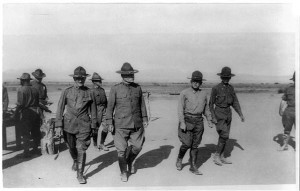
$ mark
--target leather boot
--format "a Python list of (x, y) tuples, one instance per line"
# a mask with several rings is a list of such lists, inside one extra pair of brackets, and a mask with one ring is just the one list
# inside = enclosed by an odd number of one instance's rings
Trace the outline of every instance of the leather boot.
[(284, 134), (284, 141), (283, 139), (284, 145), (282, 147), (282, 151), (287, 151), (288, 149), (288, 143), (290, 136), (291, 135)]
[(75, 171), (77, 171), (77, 159), (75, 160), (73, 160), (72, 170)]
[(176, 166), (177, 170), (180, 171), (182, 170), (182, 159), (178, 158), (177, 157)]
[(176, 166), (177, 170), (180, 170), (178, 171), (182, 170), (182, 160), (186, 152), (189, 148), (185, 145), (181, 145), (181, 148), (180, 146), (178, 157), (176, 162)]
[(220, 159), (223, 164), (232, 164), (232, 162), (228, 160), (224, 157), (224, 153), (223, 152), (220, 156)]
[(85, 184), (86, 182), (86, 181), (83, 175), (85, 163), (85, 158), (86, 160), (85, 155), (86, 155), (85, 152), (78, 152), (77, 165), (77, 179), (80, 184)]
[(220, 154), (216, 152), (213, 158), (214, 163), (217, 165), (222, 166), (222, 163), (220, 158)]
[(106, 132), (102, 131), (101, 134), (101, 139), (99, 147), (100, 150), (108, 151), (109, 150), (104, 144), (105, 140), (107, 136), (108, 132)]
[(134, 174), (135, 172), (134, 164), (133, 162), (137, 156), (139, 154), (135, 154), (131, 151), (133, 150), (130, 150), (127, 158), (128, 171), (130, 174)]
[(198, 169), (196, 166), (197, 154), (197, 149), (192, 149), (190, 153), (190, 157), (191, 165), (189, 170), (194, 174), (197, 175), (202, 175), (202, 174)]
[(127, 182), (128, 180), (127, 173), (126, 169), (127, 171), (127, 163), (125, 157), (118, 157), (118, 160), (121, 173), (120, 175), (122, 183), (123, 182)]

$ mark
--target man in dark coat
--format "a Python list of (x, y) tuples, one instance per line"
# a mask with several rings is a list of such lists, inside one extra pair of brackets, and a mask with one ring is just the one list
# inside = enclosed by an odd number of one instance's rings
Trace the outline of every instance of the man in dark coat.
[(203, 115), (205, 115), (209, 126), (213, 127), (212, 119), (208, 104), (209, 97), (207, 91), (200, 89), (201, 84), (202, 86), (202, 81), (205, 81), (201, 72), (199, 71), (193, 71), (191, 79), (191, 87), (186, 89), (181, 92), (178, 104), (178, 113), (179, 121), (178, 136), (182, 144), (180, 148), (176, 164), (177, 170), (182, 170), (182, 160), (184, 156), (188, 149), (190, 149), (190, 163), (191, 165), (189, 170), (196, 175), (203, 175), (196, 166), (198, 147), (201, 143), (202, 137), (204, 130)]
[[(74, 70), (74, 74), (69, 76), (73, 77), (75, 84), (72, 86), (65, 89), (62, 93), (58, 104), (56, 116), (56, 121), (57, 135), (60, 136), (63, 134), (65, 142), (67, 143), (73, 162), (72, 170), (77, 171), (77, 178), (80, 184), (85, 184), (86, 181), (83, 175), (86, 159), (86, 151), (90, 145), (91, 139), (90, 135), (96, 128), (97, 119), (95, 101), (94, 94), (84, 85), (86, 78), (90, 74), (86, 74), (86, 70), (80, 66)], [(66, 108), (66, 112), (64, 112)]]
[(284, 95), (282, 96), (282, 100), (280, 106), (281, 108), (285, 102), (287, 106), (282, 114), (280, 112), (280, 114), (282, 117), (282, 123), (284, 127), (284, 141), (283, 139), (284, 144), (282, 148), (283, 152), (284, 151), (288, 150), (288, 144), (290, 137), (290, 133), (292, 129), (292, 128), (295, 124), (295, 72), (290, 80), (293, 80), (294, 83), (288, 86), (284, 91)]
[(31, 86), (30, 81), (31, 80), (30, 74), (24, 72), (20, 78), (21, 87), (17, 91), (17, 101), (16, 105), (15, 117), (21, 132), (21, 136), (23, 137), (24, 157), (30, 156), (29, 153), (30, 143), (30, 139), (33, 138), (34, 142), (33, 152), (38, 152), (38, 147), (40, 143), (41, 138), (40, 127), (40, 115), (41, 111), (39, 107), (39, 93), (36, 89)]
[[(146, 128), (148, 124), (148, 120), (146, 107), (141, 88), (138, 84), (134, 83), (134, 73), (137, 73), (139, 71), (133, 69), (129, 63), (124, 63), (121, 69), (116, 73), (120, 73), (123, 80), (122, 82), (117, 84), (112, 87), (109, 96), (107, 111), (106, 116), (107, 123), (109, 126), (109, 131), (113, 133), (114, 143), (118, 153), (118, 160), (121, 173), (121, 179), (123, 182), (127, 182), (127, 164), (129, 173), (134, 173), (133, 162), (134, 160), (141, 150), (144, 142), (144, 128)], [(128, 147), (128, 143), (130, 143), (131, 147)], [(129, 151), (126, 149), (130, 149)]]
[[(103, 78), (97, 73), (93, 73), (92, 79), (90, 79), (93, 83), (93, 88), (92, 86), (91, 90), (94, 94), (96, 103), (97, 113), (97, 129), (93, 135), (93, 140), (94, 146), (98, 146), (100, 150), (108, 151), (109, 150), (104, 144), (106, 138), (108, 133), (108, 127), (106, 124), (106, 119), (105, 117), (107, 105), (107, 98), (105, 92), (105, 91), (102, 87), (102, 82)], [(100, 130), (100, 125), (102, 128), (102, 130)], [(101, 143), (98, 145), (96, 144), (99, 142)], [(97, 140), (100, 139), (99, 141)]]
[(219, 165), (226, 164), (231, 164), (231, 162), (225, 159), (224, 154), (225, 147), (229, 137), (230, 130), (232, 118), (232, 114), (230, 106), (232, 106), (239, 115), (243, 123), (245, 119), (243, 115), (241, 109), (239, 102), (233, 87), (229, 84), (230, 78), (236, 75), (231, 73), (231, 69), (228, 67), (223, 67), (221, 73), (216, 74), (219, 75), (222, 81), (221, 83), (212, 88), (209, 106), (212, 114), (213, 121), (216, 125), (216, 129), (219, 135), (218, 145), (217, 146), (217, 150), (215, 154), (214, 159), (215, 164)]

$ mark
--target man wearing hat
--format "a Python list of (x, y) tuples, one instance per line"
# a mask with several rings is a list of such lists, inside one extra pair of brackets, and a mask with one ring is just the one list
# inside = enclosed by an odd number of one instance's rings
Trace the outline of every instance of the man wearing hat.
[[(91, 81), (93, 82), (93, 86), (91, 90), (94, 94), (95, 99), (96, 103), (97, 115), (97, 129), (93, 135), (93, 140), (94, 146), (98, 146), (100, 150), (108, 151), (109, 150), (104, 144), (106, 138), (108, 133), (108, 128), (106, 124), (105, 113), (106, 113), (107, 103), (107, 98), (105, 92), (105, 91), (102, 87), (102, 81), (103, 79), (98, 73), (94, 72)], [(99, 138), (100, 136), (100, 143), (101, 144), (97, 145), (97, 138)], [(100, 131), (100, 126), (102, 126), (102, 131)]]
[(217, 85), (212, 88), (209, 106), (212, 114), (213, 121), (216, 125), (216, 129), (219, 135), (219, 138), (216, 152), (214, 158), (214, 163), (221, 166), (223, 164), (231, 164), (231, 162), (224, 157), (224, 152), (227, 140), (229, 139), (230, 128), (232, 119), (232, 114), (230, 106), (233, 107), (240, 117), (242, 122), (245, 120), (243, 115), (241, 109), (239, 102), (234, 89), (229, 83), (230, 79), (235, 75), (231, 73), (231, 69), (228, 67), (223, 67), (221, 73), (218, 73), (222, 81), (221, 83)]
[(20, 79), (21, 87), (17, 91), (17, 99), (15, 115), (16, 120), (20, 129), (23, 140), (24, 153), (23, 154), (24, 157), (29, 157), (30, 139), (33, 138), (34, 142), (33, 152), (37, 152), (41, 137), (40, 128), (40, 114), (41, 112), (39, 106), (39, 93), (37, 89), (33, 88), (30, 82), (31, 78), (29, 73), (23, 73), (21, 77), (16, 79)]
[(293, 82), (293, 84), (289, 85), (284, 91), (284, 95), (282, 96), (282, 100), (280, 104), (280, 108), (281, 107), (286, 103), (287, 106), (284, 111), (282, 115), (280, 112), (280, 114), (282, 117), (282, 123), (284, 127), (284, 143), (282, 149), (284, 151), (288, 150), (288, 144), (290, 137), (290, 133), (292, 129), (292, 128), (295, 124), (295, 71), (293, 75), (293, 76), (290, 80), (294, 81)]
[[(124, 63), (121, 69), (116, 73), (120, 73), (123, 80), (122, 82), (117, 84), (112, 87), (109, 96), (107, 111), (106, 116), (107, 123), (109, 127), (109, 131), (113, 133), (114, 142), (118, 155), (118, 160), (121, 173), (121, 179), (123, 182), (127, 182), (127, 165), (128, 167), (128, 172), (132, 174), (135, 172), (133, 165), (134, 160), (141, 150), (144, 142), (144, 128), (146, 128), (148, 124), (147, 112), (144, 99), (141, 88), (138, 84), (134, 83), (134, 73), (138, 73), (138, 70), (134, 70), (129, 63)], [(128, 143), (130, 143), (130, 147), (129, 148)]]
[(179, 119), (178, 136), (182, 144), (180, 148), (177, 160), (176, 165), (177, 170), (182, 170), (182, 160), (184, 156), (188, 149), (190, 149), (190, 170), (193, 174), (198, 175), (203, 175), (196, 166), (198, 147), (201, 143), (202, 137), (204, 130), (203, 115), (205, 115), (209, 126), (213, 127), (212, 119), (208, 104), (209, 97), (207, 91), (200, 89), (201, 84), (202, 86), (202, 81), (205, 81), (201, 72), (199, 71), (193, 71), (191, 79), (191, 87), (186, 89), (181, 92), (178, 105), (178, 115)]
[(94, 94), (84, 85), (86, 78), (90, 74), (86, 74), (86, 70), (80, 66), (74, 70), (74, 74), (70, 75), (74, 80), (74, 85), (65, 89), (62, 93), (58, 104), (56, 116), (56, 121), (55, 125), (57, 130), (56, 131), (57, 135), (59, 136), (63, 135), (64, 139), (68, 146), (71, 156), (73, 160), (72, 170), (77, 171), (77, 178), (80, 184), (84, 184), (87, 182), (83, 176), (86, 158), (86, 151), (90, 145), (91, 139), (90, 135), (92, 131), (95, 131), (96, 127), (97, 119), (95, 101)]

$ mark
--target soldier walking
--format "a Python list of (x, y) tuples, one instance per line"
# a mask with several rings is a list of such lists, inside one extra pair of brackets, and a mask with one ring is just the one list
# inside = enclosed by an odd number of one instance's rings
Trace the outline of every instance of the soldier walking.
[[(90, 135), (93, 130), (93, 134), (95, 132), (97, 119), (95, 102), (94, 95), (89, 88), (84, 85), (86, 79), (89, 75), (83, 67), (79, 66), (74, 70), (74, 74), (70, 75), (74, 80), (74, 85), (65, 89), (62, 93), (58, 105), (57, 110), (56, 121), (57, 135), (60, 136), (63, 134), (64, 139), (67, 144), (70, 153), (73, 160), (72, 170), (77, 171), (77, 179), (80, 184), (85, 184), (86, 181), (83, 175), (86, 159), (86, 151), (90, 145), (91, 139)], [(64, 112), (66, 108), (66, 112)]]
[(284, 95), (282, 96), (282, 100), (280, 106), (281, 108), (284, 102), (286, 102), (287, 106), (284, 111), (283, 114), (280, 113), (282, 117), (282, 122), (284, 129), (284, 144), (282, 148), (283, 152), (284, 151), (288, 150), (288, 144), (290, 137), (290, 133), (292, 129), (293, 126), (295, 126), (295, 71), (293, 75), (293, 76), (290, 80), (294, 81), (293, 82), (293, 84), (289, 85), (284, 91)]
[[(93, 73), (92, 79), (90, 79), (93, 83), (93, 87), (91, 90), (94, 94), (96, 103), (97, 113), (97, 129), (93, 135), (93, 144), (101, 150), (107, 151), (109, 150), (104, 144), (106, 138), (108, 133), (108, 127), (106, 124), (106, 119), (105, 117), (107, 105), (107, 98), (105, 92), (105, 91), (102, 87), (102, 82), (103, 78), (97, 73)], [(99, 137), (100, 135), (100, 143), (101, 144), (97, 145)], [(100, 132), (100, 126), (102, 126), (102, 130)]]
[[(129, 63), (124, 63), (120, 70), (116, 73), (120, 73), (122, 78), (122, 82), (117, 84), (112, 87), (109, 95), (107, 111), (106, 116), (107, 123), (109, 127), (109, 131), (112, 132), (115, 146), (117, 150), (118, 156), (118, 160), (121, 173), (121, 180), (126, 183), (128, 179), (127, 174), (127, 164), (128, 166), (128, 170), (131, 175), (135, 171), (132, 164), (134, 160), (141, 150), (144, 142), (144, 128), (146, 128), (148, 124), (148, 120), (146, 108), (145, 103), (140, 85), (134, 82), (134, 73), (138, 73), (138, 70), (134, 70)], [(131, 147), (128, 147), (128, 143), (130, 143)]]
[(223, 162), (223, 164), (231, 164), (231, 162), (224, 157), (224, 152), (226, 144), (229, 138), (230, 129), (231, 125), (232, 117), (232, 112), (230, 106), (233, 107), (240, 117), (242, 122), (245, 120), (243, 115), (241, 109), (238, 99), (234, 90), (233, 86), (229, 84), (230, 78), (236, 75), (231, 73), (231, 69), (228, 67), (223, 67), (221, 73), (216, 74), (219, 75), (222, 81), (221, 83), (212, 88), (209, 106), (212, 114), (213, 121), (216, 125), (216, 129), (219, 135), (217, 150), (214, 157), (214, 163), (221, 166)]
[(40, 143), (41, 136), (40, 129), (40, 114), (41, 112), (39, 106), (39, 92), (29, 83), (32, 79), (28, 73), (23, 73), (21, 77), (16, 79), (20, 79), (21, 87), (17, 91), (17, 101), (16, 106), (15, 117), (20, 128), (21, 134), (23, 138), (23, 146), (24, 150), (23, 157), (30, 157), (29, 151), (31, 138), (33, 139), (34, 143), (33, 151), (34, 153), (38, 152), (38, 147)]
[(201, 84), (202, 86), (202, 81), (205, 81), (201, 72), (199, 71), (193, 71), (191, 79), (191, 87), (186, 89), (181, 92), (178, 105), (178, 115), (179, 119), (178, 134), (179, 139), (182, 144), (180, 148), (177, 160), (176, 165), (177, 170), (182, 170), (182, 160), (184, 156), (188, 149), (190, 149), (190, 171), (196, 175), (203, 175), (196, 166), (198, 147), (201, 143), (202, 137), (204, 130), (203, 115), (205, 115), (209, 126), (213, 127), (212, 119), (208, 104), (209, 97), (207, 91), (200, 89)]

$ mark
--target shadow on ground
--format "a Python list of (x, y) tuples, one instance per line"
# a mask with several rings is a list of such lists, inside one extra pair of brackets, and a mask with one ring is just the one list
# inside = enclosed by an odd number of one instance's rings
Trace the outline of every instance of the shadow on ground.
[(115, 151), (111, 151), (100, 156), (94, 159), (88, 163), (86, 165), (86, 171), (88, 171), (88, 168), (92, 165), (96, 164), (100, 163), (99, 164), (96, 169), (92, 171), (87, 173), (85, 176), (87, 178), (91, 177), (105, 168), (111, 165), (118, 160), (117, 153), (116, 149)]
[(164, 160), (168, 158), (171, 152), (171, 151), (174, 147), (170, 145), (162, 145), (164, 146), (160, 146), (160, 148), (152, 150), (143, 154), (136, 159), (134, 166), (136, 170), (146, 168), (151, 168), (156, 166)]
[[(284, 134), (280, 133), (282, 134), (277, 134), (277, 135), (273, 137), (273, 141), (277, 142), (281, 148), (284, 144)], [(290, 136), (290, 138), (288, 142), (289, 145), (295, 149), (295, 141), (293, 136)]]
[(224, 153), (224, 157), (230, 157), (232, 152), (234, 149), (234, 147), (236, 147), (240, 149), (240, 150), (244, 150), (244, 148), (238, 143), (236, 139), (228, 139), (227, 143), (226, 144)]

